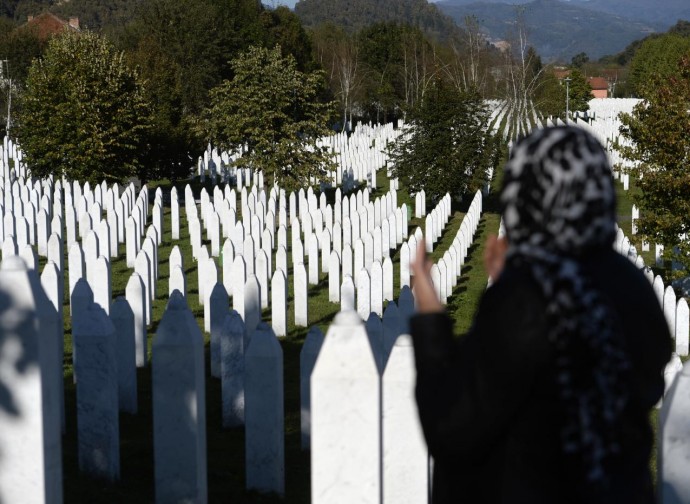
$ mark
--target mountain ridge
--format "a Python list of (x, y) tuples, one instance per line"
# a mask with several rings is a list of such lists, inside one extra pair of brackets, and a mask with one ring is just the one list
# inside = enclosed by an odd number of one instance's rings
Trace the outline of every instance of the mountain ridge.
[(349, 31), (355, 31), (378, 22), (393, 22), (410, 24), (439, 39), (446, 39), (452, 35), (459, 33), (460, 28), (452, 19), (441, 11), (436, 5), (425, 0), (300, 0), (295, 6), (294, 11), (305, 26), (313, 27), (322, 23), (329, 22), (342, 27)]
[(513, 5), (501, 2), (490, 2), (476, 1), (472, 3), (460, 5), (457, 0), (436, 3), (440, 10), (450, 16), (460, 25), (467, 15), (476, 17), (485, 35), (491, 40), (510, 40), (516, 26), (519, 9), (523, 18), (529, 42), (546, 61), (559, 61), (568, 62), (574, 55), (584, 52), (592, 59), (621, 51), (633, 41), (664, 29), (660, 24), (633, 21), (624, 17), (592, 10), (582, 6), (584, 2), (577, 1), (565, 2), (558, 0), (534, 0), (523, 3), (517, 8)]
[[(665, 30), (681, 19), (690, 20), (690, 3), (686, 0), (655, 0), (651, 2), (647, 0), (564, 0), (564, 3), (575, 5), (595, 11), (617, 15), (633, 21), (643, 21), (662, 25)], [(442, 0), (434, 3), (452, 6), (464, 6), (477, 3), (488, 4), (526, 4), (532, 2), (529, 0)]]

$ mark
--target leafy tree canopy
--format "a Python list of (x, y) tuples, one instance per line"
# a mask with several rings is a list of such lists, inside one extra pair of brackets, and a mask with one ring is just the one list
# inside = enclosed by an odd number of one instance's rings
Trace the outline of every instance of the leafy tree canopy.
[(36, 177), (65, 176), (69, 179), (97, 183), (101, 181), (120, 182), (136, 174), (141, 167), (140, 153), (145, 151), (147, 138), (150, 128), (150, 109), (138, 74), (125, 63), (124, 57), (108, 40), (89, 32), (78, 33), (68, 31), (50, 40), (43, 59), (34, 61), (29, 70), (25, 91), (21, 96), (16, 133), (26, 156), (27, 163)]
[(577, 68), (581, 68), (583, 65), (589, 61), (589, 56), (584, 52), (582, 52), (572, 57), (571, 62), (572, 65)]
[(565, 119), (566, 86), (557, 79), (552, 68), (547, 68), (540, 76), (540, 80), (535, 92), (534, 103), (541, 116), (546, 117), (557, 117)]
[(677, 246), (681, 254), (674, 258), (690, 269), (690, 135), (690, 113), (690, 51), (679, 59), (676, 72), (669, 76), (656, 75), (644, 86), (646, 90), (646, 100), (639, 103), (630, 114), (621, 114), (621, 134), (633, 143), (620, 147), (623, 156), (636, 164), (631, 173), (638, 181), (642, 192), (634, 198), (640, 209), (638, 228), (640, 232), (648, 241), (665, 244), (667, 253)]
[(295, 190), (307, 186), (312, 178), (320, 179), (331, 166), (332, 161), (326, 149), (317, 145), (317, 139), (330, 133), (327, 123), (332, 108), (330, 103), (321, 103), (317, 99), (325, 85), (322, 72), (305, 73), (298, 70), (295, 58), (290, 55), (282, 56), (280, 46), (271, 49), (252, 47), (231, 61), (234, 77), (213, 89), (210, 94), (210, 106), (205, 110), (200, 128), (205, 137), (215, 145), (228, 150), (243, 150), (243, 154), (236, 162), (238, 166), (262, 170), (270, 185), (275, 182), (287, 190)]
[(589, 109), (589, 102), (592, 98), (592, 88), (583, 75), (579, 70), (573, 69), (570, 74), (569, 93), (569, 110), (572, 112), (579, 111), (584, 112)]
[(483, 187), (488, 175), (488, 169), (498, 163), (498, 150), (493, 137), (487, 131), (488, 112), (479, 94), (472, 91), (461, 91), (437, 78), (420, 103), (411, 111), (408, 129), (391, 148), (392, 172), (394, 177), (400, 177), (412, 193), (424, 189), (428, 197), (437, 202), (447, 191), (456, 198)]
[(655, 81), (654, 77), (667, 78), (673, 75), (677, 76), (679, 71), (677, 63), (680, 57), (690, 49), (690, 38), (675, 34), (666, 34), (659, 37), (646, 39), (637, 51), (630, 64), (629, 78), (638, 96), (646, 98), (648, 94), (653, 94), (656, 90), (648, 86)]

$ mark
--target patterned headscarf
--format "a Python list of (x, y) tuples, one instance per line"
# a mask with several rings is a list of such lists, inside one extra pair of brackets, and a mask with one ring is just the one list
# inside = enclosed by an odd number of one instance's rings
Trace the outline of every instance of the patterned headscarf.
[(581, 258), (593, 252), (611, 248), (616, 234), (615, 194), (610, 166), (604, 150), (595, 138), (580, 128), (566, 126), (547, 128), (533, 132), (516, 145), (506, 166), (501, 199), (508, 243), (507, 264), (523, 264), (529, 267), (546, 300), (550, 340), (557, 350), (556, 378), (565, 417), (561, 432), (564, 453), (579, 456), (587, 478), (594, 483), (606, 483), (605, 460), (619, 451), (615, 428), (629, 396), (626, 384), (626, 375), (629, 365), (624, 342), (610, 304), (594, 286), (582, 267)]

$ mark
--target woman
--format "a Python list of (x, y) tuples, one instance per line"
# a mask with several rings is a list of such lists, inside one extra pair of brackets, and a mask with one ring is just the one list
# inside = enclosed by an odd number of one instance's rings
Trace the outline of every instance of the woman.
[(421, 421), (434, 464), (433, 503), (650, 503), (654, 501), (649, 465), (653, 437), (648, 415), (663, 393), (663, 367), (670, 357), (671, 343), (667, 325), (651, 286), (639, 270), (612, 249), (615, 236), (615, 195), (610, 167), (604, 149), (589, 133), (575, 127), (556, 127), (535, 131), (516, 145), (506, 166), (501, 198), (507, 241), (490, 239), (485, 254), (486, 268), (495, 282), (484, 294), (469, 333), (456, 341), (452, 336), (452, 322), (436, 297), (430, 275), (431, 264), (420, 247), (413, 267), (419, 315), (411, 320), (417, 370), (417, 399)]

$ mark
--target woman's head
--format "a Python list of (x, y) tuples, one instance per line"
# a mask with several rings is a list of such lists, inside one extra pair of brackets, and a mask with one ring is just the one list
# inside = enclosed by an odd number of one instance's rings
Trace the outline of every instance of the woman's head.
[(557, 254), (578, 255), (592, 249), (612, 244), (615, 238), (616, 203), (610, 165), (603, 147), (593, 136), (582, 129), (569, 126), (547, 128), (535, 131), (517, 143), (506, 166), (501, 199), (506, 232), (511, 246), (519, 247), (524, 246), (544, 249)]

